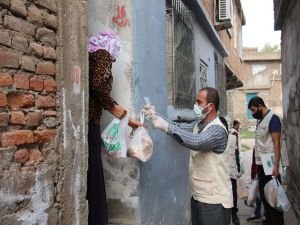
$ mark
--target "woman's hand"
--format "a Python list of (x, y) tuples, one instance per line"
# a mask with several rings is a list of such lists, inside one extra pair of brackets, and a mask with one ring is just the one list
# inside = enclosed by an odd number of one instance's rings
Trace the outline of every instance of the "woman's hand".
[(114, 106), (110, 111), (116, 118), (121, 119), (125, 117), (127, 113), (127, 110), (123, 107), (120, 105), (114, 105)]
[(138, 127), (139, 126), (144, 126), (144, 124), (143, 124), (138, 120), (130, 118), (129, 117), (128, 125), (134, 129)]

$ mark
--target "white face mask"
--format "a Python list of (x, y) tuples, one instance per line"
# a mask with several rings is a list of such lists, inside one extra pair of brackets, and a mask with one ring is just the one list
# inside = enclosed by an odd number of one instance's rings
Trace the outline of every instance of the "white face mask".
[(205, 113), (203, 113), (203, 110), (209, 105), (207, 105), (204, 107), (202, 107), (196, 104), (194, 104), (194, 110), (193, 108), (196, 118), (199, 119), (201, 121), (206, 117), (209, 112), (209, 111)]

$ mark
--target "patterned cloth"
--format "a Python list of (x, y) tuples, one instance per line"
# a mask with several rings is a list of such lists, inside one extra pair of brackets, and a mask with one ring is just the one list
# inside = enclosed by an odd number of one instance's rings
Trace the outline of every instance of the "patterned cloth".
[[(169, 123), (168, 134), (173, 136), (182, 145), (195, 151), (197, 151), (213, 149), (214, 152), (219, 154), (224, 152), (226, 148), (227, 142), (227, 134), (225, 130), (221, 127), (217, 125), (210, 126), (205, 132), (200, 132), (212, 121), (210, 121), (202, 125), (199, 121), (195, 121), (191, 123), (178, 123), (168, 120)], [(199, 129), (199, 133), (193, 133), (194, 128), (196, 124)]]
[(91, 53), (95, 52), (101, 49), (102, 50), (106, 50), (110, 55), (113, 60), (115, 60), (118, 56), (120, 52), (120, 41), (117, 35), (114, 31), (104, 31), (106, 32), (101, 32), (97, 34), (97, 35), (90, 38), (89, 37), (88, 46), (88, 51)]
[(113, 79), (111, 71), (112, 64), (112, 60), (109, 53), (105, 50), (99, 50), (89, 54), (89, 96), (89, 120), (93, 120), (98, 126), (100, 123), (101, 115), (103, 109), (109, 110), (117, 103), (114, 99), (110, 97), (110, 91), (111, 93)]

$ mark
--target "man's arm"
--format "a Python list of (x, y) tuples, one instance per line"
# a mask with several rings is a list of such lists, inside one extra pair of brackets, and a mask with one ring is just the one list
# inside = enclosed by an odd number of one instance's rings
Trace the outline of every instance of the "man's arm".
[(280, 143), (281, 133), (279, 132), (272, 132), (271, 135), (274, 147), (274, 161), (275, 159), (273, 170), (273, 174), (271, 175), (278, 177), (279, 175), (279, 170), (280, 154)]
[(222, 153), (226, 149), (227, 141), (227, 134), (225, 130), (221, 126), (215, 125), (209, 127), (206, 131), (198, 133), (194, 133), (173, 125), (169, 125), (168, 134), (174, 137), (177, 141), (179, 143), (182, 145), (195, 151), (203, 151), (212, 150), (217, 153)]
[(240, 169), (240, 160), (239, 153), (240, 155), (239, 149), (240, 151), (239, 146), (239, 139), (238, 134), (236, 131), (232, 132), (232, 134), (236, 136), (236, 145), (235, 154), (237, 167), (239, 174), (241, 170)]
[(281, 123), (279, 118), (277, 115), (273, 115), (270, 121), (269, 127), (269, 131), (271, 135), (274, 147), (274, 160), (273, 172), (273, 176), (279, 176), (279, 171), (280, 153), (280, 149), (281, 131)]
[(186, 130), (192, 132), (194, 128), (199, 121), (193, 121), (189, 123), (183, 122), (182, 123), (176, 122), (173, 121), (158, 113), (156, 113), (156, 115), (162, 118), (168, 122), (168, 123), (181, 128)]

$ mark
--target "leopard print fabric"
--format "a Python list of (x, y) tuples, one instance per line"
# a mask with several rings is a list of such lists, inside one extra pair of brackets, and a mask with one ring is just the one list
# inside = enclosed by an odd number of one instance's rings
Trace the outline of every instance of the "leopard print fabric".
[(105, 50), (99, 50), (89, 54), (89, 120), (91, 120), (96, 124), (100, 125), (100, 122), (103, 109), (109, 110), (117, 103), (114, 99), (110, 97), (110, 91), (111, 93), (113, 79), (111, 71), (112, 65), (112, 60), (109, 53)]

